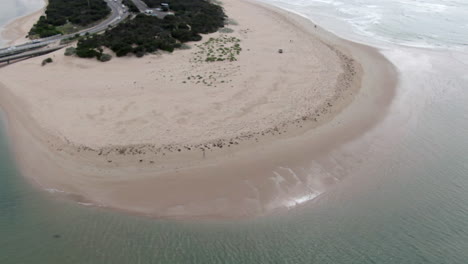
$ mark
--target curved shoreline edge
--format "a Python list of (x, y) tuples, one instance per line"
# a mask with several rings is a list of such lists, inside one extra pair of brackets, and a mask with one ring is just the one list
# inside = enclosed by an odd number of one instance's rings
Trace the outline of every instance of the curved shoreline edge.
[[(234, 151), (219, 151), (192, 164), (181, 165), (180, 160), (168, 158), (169, 169), (160, 169), (156, 177), (154, 168), (131, 165), (113, 167), (90, 162), (89, 157), (73, 157), (69, 155), (59, 155), (48, 147), (45, 141), (50, 140), (50, 135), (35, 124), (34, 118), (24, 113), (27, 106), (22, 104), (7, 88), (0, 85), (1, 104), (7, 115), (9, 136), (13, 139), (13, 149), (22, 173), (44, 188), (61, 190), (74, 200), (146, 215), (152, 217), (187, 218), (228, 218), (251, 217), (265, 214), (278, 209), (290, 207), (320, 195), (331, 184), (329, 178), (318, 177), (320, 184), (316, 184), (317, 178), (306, 173), (302, 175), (295, 169), (315, 159), (319, 159), (338, 145), (343, 144), (358, 137), (385, 116), (386, 108), (391, 101), (396, 83), (396, 72), (392, 65), (375, 49), (341, 39), (319, 28), (315, 28), (311, 22), (295, 14), (258, 3), (250, 3), (254, 6), (268, 9), (279, 17), (304, 28), (344, 54), (349, 54), (360, 63), (365, 73), (359, 81), (362, 85), (354, 86), (354, 95), (346, 98), (334, 113), (323, 119), (320, 125), (312, 124), (283, 135), (277, 135), (255, 144), (248, 148), (239, 148)], [(193, 156), (186, 156), (185, 160), (190, 160)], [(113, 175), (112, 180), (104, 176)], [(128, 175), (134, 176), (131, 180)], [(38, 166), (47, 164), (51, 166)]]

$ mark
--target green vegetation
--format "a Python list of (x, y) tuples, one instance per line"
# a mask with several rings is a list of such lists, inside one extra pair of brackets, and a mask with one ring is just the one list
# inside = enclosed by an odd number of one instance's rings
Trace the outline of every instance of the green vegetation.
[(200, 49), (196, 54), (195, 61), (199, 62), (204, 61), (208, 62), (223, 61), (235, 61), (237, 60), (236, 56), (239, 55), (242, 49), (240, 46), (240, 39), (233, 37), (227, 37), (225, 34), (217, 38), (211, 38), (207, 41), (201, 45), (195, 45)]
[(69, 22), (61, 26), (58, 26), (57, 29), (58, 30), (63, 34), (70, 34), (76, 32), (77, 32), (86, 28), (85, 26), (80, 26), (73, 24)]
[(74, 27), (73, 25), (84, 27), (96, 22), (104, 18), (110, 14), (110, 9), (104, 0), (49, 0), (45, 16), (42, 16), (29, 32), (29, 36), (37, 36), (41, 38), (64, 33), (69, 33), (70, 29)]
[(76, 55), (82, 58), (95, 58), (99, 59), (103, 52), (103, 50), (99, 44), (98, 43), (98, 37), (100, 36), (94, 35), (83, 38), (78, 41), (78, 45), (76, 51)]
[(175, 14), (175, 16), (180, 18), (184, 22), (190, 25), (192, 30), (201, 33), (209, 33), (216, 32), (217, 29), (224, 26), (225, 18), (224, 12), (221, 6), (206, 0), (143, 0), (150, 8), (159, 7), (161, 3), (168, 3), (171, 9)]
[(227, 33), (227, 34), (235, 32), (234, 31), (234, 30), (230, 28), (225, 28), (227, 27), (219, 29), (219, 32), (222, 33)]
[(67, 56), (71, 56), (76, 54), (76, 48), (72, 47), (68, 47), (70, 48), (66, 48), (65, 51), (64, 55)]
[(104, 62), (110, 61), (112, 58), (113, 57), (109, 54), (104, 53), (100, 56), (99, 61)]
[(79, 40), (76, 53), (79, 57), (90, 58), (95, 57), (99, 59), (102, 54), (102, 47), (108, 47), (120, 57), (132, 53), (138, 57), (142, 57), (146, 54), (161, 50), (172, 52), (176, 48), (180, 48), (183, 43), (190, 41), (198, 41), (202, 39), (201, 34), (212, 33), (224, 26), (225, 15), (223, 9), (219, 6), (204, 0), (174, 0), (169, 2), (171, 7), (175, 11), (175, 15), (168, 15), (164, 19), (160, 19), (154, 16), (147, 16), (143, 14), (139, 14), (133, 19), (129, 19), (108, 30), (103, 35), (94, 35), (83, 38)]
[(130, 0), (122, 0), (122, 3), (126, 6), (127, 6), (129, 11), (134, 13), (138, 13), (139, 11), (139, 10), (135, 4)]
[(185, 43), (183, 43), (179, 48), (179, 49), (184, 50), (186, 50), (191, 49), (191, 46)]
[(49, 63), (52, 63), (53, 61), (51, 58), (47, 58), (43, 60), (41, 64), (43, 66), (44, 66)]
[(56, 27), (49, 24), (45, 16), (41, 16), (39, 20), (33, 27), (30, 31), (28, 35), (31, 36), (36, 35), (42, 38), (56, 35), (61, 34), (62, 34)]

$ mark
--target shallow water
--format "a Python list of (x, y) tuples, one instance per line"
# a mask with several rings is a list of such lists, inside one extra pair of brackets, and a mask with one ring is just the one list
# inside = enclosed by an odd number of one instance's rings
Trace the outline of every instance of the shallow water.
[[(16, 18), (24, 16), (34, 12), (40, 9), (44, 6), (44, 0), (0, 0), (0, 34), (4, 27), (10, 22)], [(4, 47), (6, 44), (4, 40), (0, 36), (0, 48)]]
[(394, 43), (422, 47), (441, 48), (468, 47), (468, 2), (463, 0), (342, 0), (262, 0), (302, 14), (313, 19), (317, 23), (338, 34), (352, 39), (380, 45), (387, 43)]
[[(311, 0), (283, 1), (280, 5), (316, 18), (313, 14), (327, 12), (328, 20), (321, 20), (321, 25), (345, 37), (375, 45), (396, 65), (401, 75), (395, 98), (385, 119), (361, 137), (330, 152), (328, 158), (335, 161), (335, 170), (317, 173), (341, 174), (340, 165), (354, 168), (344, 179), (316, 199), (286, 213), (271, 215), (253, 220), (236, 221), (180, 222), (147, 219), (75, 204), (34, 188), (19, 175), (8, 152), (5, 134), (0, 136), (0, 263), (361, 263), (468, 263), (468, 150), (468, 56), (462, 42), (468, 34), (463, 35), (463, 18), (456, 18), (458, 13), (467, 11), (463, 1), (356, 1)], [(346, 8), (368, 13), (375, 9), (385, 11), (377, 26), (367, 28), (368, 34), (349, 21), (340, 9)], [(414, 11), (424, 3), (433, 3), (440, 5), (459, 5), (457, 9), (438, 7), (439, 12), (453, 12), (452, 33), (445, 33), (429, 23), (441, 23), (445, 16)], [(395, 25), (393, 21), (399, 21), (400, 12), (393, 13), (389, 10), (403, 10), (415, 24), (424, 27), (423, 31)], [(430, 34), (439, 36), (433, 39), (423, 37)], [(342, 23), (354, 31), (343, 30)], [(379, 37), (369, 38), (371, 33)]]

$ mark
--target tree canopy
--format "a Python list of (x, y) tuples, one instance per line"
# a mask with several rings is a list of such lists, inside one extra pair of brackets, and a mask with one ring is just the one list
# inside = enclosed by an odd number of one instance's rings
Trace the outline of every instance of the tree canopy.
[(149, 7), (153, 8), (161, 6), (161, 3), (165, 3), (169, 4), (171, 11), (174, 11), (176, 16), (181, 18), (188, 23), (187, 24), (191, 25), (192, 29), (201, 33), (206, 33), (215, 32), (218, 28), (223, 26), (225, 17), (222, 7), (207, 0), (143, 0)]
[(174, 6), (178, 9), (174, 10), (173, 1), (170, 2), (172, 10), (176, 11), (174, 15), (168, 15), (161, 19), (154, 16), (149, 16), (142, 14), (137, 15), (134, 19), (129, 19), (108, 30), (104, 34), (89, 36), (79, 40), (76, 54), (81, 57), (99, 57), (102, 52), (102, 46), (110, 48), (118, 56), (123, 56), (132, 53), (139, 57), (157, 50), (163, 50), (171, 52), (185, 42), (192, 41), (198, 41), (202, 38), (200, 34), (212, 33), (223, 27), (226, 16), (223, 10), (220, 6), (204, 0), (173, 0), (180, 4)]
[(40, 37), (47, 37), (53, 35), (60, 34), (61, 32), (57, 27), (70, 23), (75, 25), (86, 26), (105, 18), (110, 14), (110, 9), (104, 0), (49, 0), (45, 13), (33, 27), (29, 33), (30, 36), (37, 35)]

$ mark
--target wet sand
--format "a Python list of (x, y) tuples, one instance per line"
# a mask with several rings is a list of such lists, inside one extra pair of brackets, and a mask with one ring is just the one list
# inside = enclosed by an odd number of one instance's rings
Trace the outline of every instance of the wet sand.
[[(54, 63), (41, 68), (40, 63), (45, 57), (36, 58), (0, 69), (1, 104), (6, 113), (14, 151), (23, 174), (45, 189), (63, 194), (78, 201), (155, 217), (250, 217), (264, 214), (276, 209), (287, 208), (314, 198), (337, 180), (320, 171), (312, 171), (307, 165), (313, 160), (318, 164), (334, 147), (361, 135), (385, 115), (386, 107), (391, 101), (396, 80), (395, 70), (376, 50), (339, 39), (297, 15), (258, 4), (238, 1), (224, 1), (227, 14), (239, 24), (228, 26), (235, 31), (225, 36), (239, 38), (242, 50), (237, 62), (201, 63), (195, 61), (199, 50), (195, 47), (210, 37), (219, 39), (223, 34), (217, 33), (207, 37), (191, 49), (137, 59), (133, 58), (115, 59), (106, 64), (62, 56), (63, 50), (47, 56), (54, 58)], [(192, 80), (195, 75), (206, 82)], [(325, 161), (319, 167), (327, 170)]]

